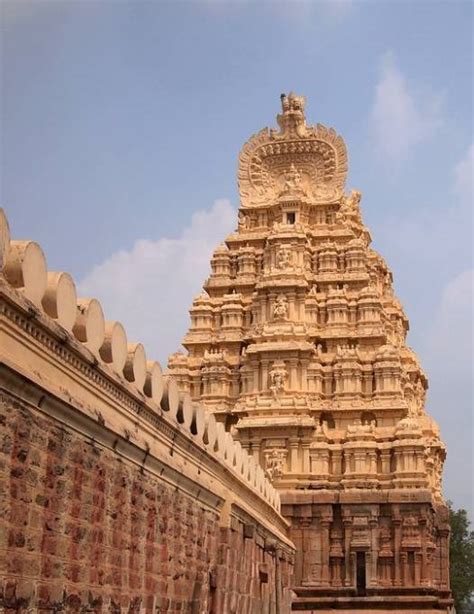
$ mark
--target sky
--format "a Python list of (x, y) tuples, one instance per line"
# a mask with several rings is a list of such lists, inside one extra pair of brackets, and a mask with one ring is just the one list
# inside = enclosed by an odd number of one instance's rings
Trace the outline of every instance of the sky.
[(473, 290), (472, 214), (473, 196), (473, 4), (465, 1), (236, 1), (5, 0), (1, 1), (0, 200), (7, 213), (14, 238), (37, 240), (46, 252), (49, 270), (66, 270), (74, 276), (80, 295), (100, 298), (107, 318), (123, 321), (130, 341), (144, 342), (148, 357), (166, 363), (167, 356), (178, 349), (188, 326), (188, 309), (209, 273), (209, 259), (213, 249), (235, 228), (238, 203), (236, 176), (238, 152), (246, 140), (262, 127), (275, 125), (280, 93), (292, 90), (307, 97), (307, 122), (333, 126), (345, 139), (349, 154), (348, 189), (361, 189), (363, 218), (373, 234), (373, 247), (381, 253), (393, 271), (396, 291), (410, 319), (409, 345), (419, 354), (430, 383), (426, 410), (438, 421), (448, 452), (444, 478), (444, 495), (473, 516)]

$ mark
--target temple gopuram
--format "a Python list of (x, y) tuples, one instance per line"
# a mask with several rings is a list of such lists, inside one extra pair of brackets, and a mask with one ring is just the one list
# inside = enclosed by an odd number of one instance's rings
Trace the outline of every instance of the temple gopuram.
[(240, 153), (238, 173), (240, 204), (237, 229), (212, 254), (211, 274), (190, 310), (191, 326), (182, 343), (188, 352), (171, 355), (168, 367), (182, 392), (203, 405), (262, 467), (281, 497), (282, 513), (291, 524), (289, 535), (296, 547), (293, 611), (373, 611), (446, 612), (450, 608), (448, 512), (441, 493), (442, 468), (446, 453), (436, 423), (424, 412), (428, 382), (415, 353), (406, 344), (408, 320), (393, 290), (392, 273), (382, 257), (370, 247), (371, 236), (361, 217), (361, 192), (344, 192), (348, 163), (345, 141), (330, 127), (306, 125), (305, 98), (291, 94), (281, 96), (282, 111), (277, 117), (279, 129), (264, 129), (250, 138)]

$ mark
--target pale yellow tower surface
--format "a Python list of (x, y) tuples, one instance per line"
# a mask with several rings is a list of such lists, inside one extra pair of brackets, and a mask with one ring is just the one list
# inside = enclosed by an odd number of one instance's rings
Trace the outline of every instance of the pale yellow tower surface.
[(280, 130), (263, 129), (251, 138), (241, 150), (238, 174), (240, 201), (237, 229), (215, 251), (211, 261), (212, 272), (190, 310), (191, 326), (183, 342), (187, 355), (178, 352), (170, 357), (169, 366), (182, 391), (204, 404), (262, 466), (282, 495), (284, 506), (295, 530), (292, 538), (302, 551), (297, 554), (296, 585), (334, 591), (344, 587), (359, 594), (371, 588), (422, 586), (432, 589), (433, 595), (448, 592), (445, 509), (440, 491), (445, 449), (435, 422), (425, 414), (426, 378), (413, 351), (406, 344), (408, 320), (393, 290), (392, 274), (382, 257), (370, 247), (371, 235), (361, 219), (360, 191), (344, 192), (348, 158), (344, 142), (333, 129), (305, 124), (305, 98), (291, 94), (282, 96), (282, 111), (277, 118)]
[(211, 275), (191, 309), (191, 327), (183, 342), (189, 355), (174, 354), (169, 367), (178, 378), (180, 387), (211, 408), (241, 442), (258, 459), (281, 488), (298, 487), (302, 484), (341, 488), (341, 467), (344, 489), (371, 482), (376, 488), (428, 487), (439, 496), (441, 468), (445, 453), (434, 422), (423, 412), (427, 380), (413, 351), (404, 342), (409, 323), (392, 287), (392, 275), (382, 257), (370, 248), (371, 237), (360, 216), (360, 192), (343, 193), (348, 161), (344, 141), (331, 129), (305, 125), (304, 98), (291, 94), (282, 98), (283, 112), (278, 117), (280, 132), (264, 129), (250, 139), (241, 152), (238, 177), (241, 200), (238, 229), (213, 253)]

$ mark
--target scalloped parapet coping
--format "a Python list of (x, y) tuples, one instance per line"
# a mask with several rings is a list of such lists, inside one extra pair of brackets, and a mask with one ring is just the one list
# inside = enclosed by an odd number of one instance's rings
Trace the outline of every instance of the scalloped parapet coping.
[(104, 362), (111, 365), (114, 371), (119, 374), (123, 374), (124, 369), (127, 359), (127, 338), (125, 330), (122, 324), (118, 322), (113, 321), (111, 322), (106, 322), (105, 329), (105, 334), (103, 343), (99, 351), (101, 357)]
[(162, 376), (163, 385), (163, 389), (161, 406), (165, 411), (170, 412), (170, 415), (174, 418), (176, 417), (178, 412), (180, 400), (178, 388), (176, 380), (167, 374)]
[(76, 339), (85, 345), (95, 355), (99, 356), (99, 351), (104, 341), (105, 331), (105, 320), (101, 305), (96, 299), (86, 299), (78, 299), (77, 306), (76, 320), (73, 329), (73, 333)]
[(129, 382), (133, 382), (137, 388), (143, 390), (147, 374), (147, 364), (146, 355), (144, 347), (141, 343), (131, 343), (133, 344), (128, 344), (126, 360), (123, 372), (125, 377)]
[(72, 278), (68, 273), (60, 272), (48, 272), (47, 277), (47, 286), (42, 300), (42, 304), (45, 312), (67, 330), (71, 332), (77, 317), (77, 297), (75, 285)]
[(45, 294), (47, 286), (47, 276), (46, 259), (39, 245), (32, 241), (11, 241), (9, 247), (7, 256), (3, 271), (5, 277), (12, 286), (24, 293), (25, 297), (38, 307), (42, 309), (42, 300)]
[(136, 395), (154, 412), (158, 409), (164, 419), (170, 421), (197, 445), (215, 458), (278, 512), (280, 512), (280, 497), (260, 466), (224, 428), (203, 406), (193, 403), (189, 394), (180, 395), (176, 380), (167, 372), (163, 373), (158, 362), (147, 360), (145, 349), (142, 344), (128, 342), (126, 332), (122, 324), (115, 321), (106, 321), (99, 301), (94, 298), (77, 298), (75, 283), (68, 273), (47, 271), (46, 259), (39, 245), (31, 241), (12, 241), (5, 212), (0, 208), (0, 281), (14, 291), (19, 303), (25, 300), (30, 312), (53, 323), (73, 345), (79, 342), (89, 353), (98, 367), (106, 373), (112, 373), (120, 379), (120, 384), (130, 393)]
[(148, 360), (146, 366), (146, 377), (144, 385), (144, 394), (156, 404), (160, 406), (163, 397), (164, 385), (161, 367), (158, 362)]

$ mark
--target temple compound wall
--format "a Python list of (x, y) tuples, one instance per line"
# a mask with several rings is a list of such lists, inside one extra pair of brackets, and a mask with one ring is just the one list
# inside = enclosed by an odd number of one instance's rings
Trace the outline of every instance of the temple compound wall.
[(43, 252), (35, 242), (11, 241), (7, 222), (0, 209), (0, 492), (0, 610), (6, 612), (92, 612), (289, 613), (294, 546), (288, 537), (289, 522), (280, 515), (280, 496), (258, 464), (202, 406), (179, 392), (175, 380), (146, 358), (142, 344), (128, 343), (125, 331), (118, 322), (105, 322), (100, 304), (94, 299), (78, 299), (70, 275), (47, 271)]
[(281, 495), (283, 515), (291, 522), (290, 534), (296, 548), (293, 609), (310, 611), (359, 610), (424, 612), (445, 611), (450, 607), (448, 545), (449, 537), (448, 515), (441, 491), (442, 470), (446, 452), (435, 421), (424, 411), (428, 381), (413, 350), (407, 344), (408, 319), (394, 291), (392, 274), (383, 258), (371, 248), (371, 234), (362, 221), (360, 191), (344, 192), (348, 163), (345, 141), (330, 127), (306, 125), (304, 97), (283, 94), (277, 128), (258, 131), (241, 149), (238, 173), (240, 204), (237, 227), (213, 253), (210, 276), (190, 309), (191, 326), (182, 343), (187, 351), (170, 356), (169, 366), (182, 391), (188, 391), (196, 402), (202, 402), (264, 470)]

